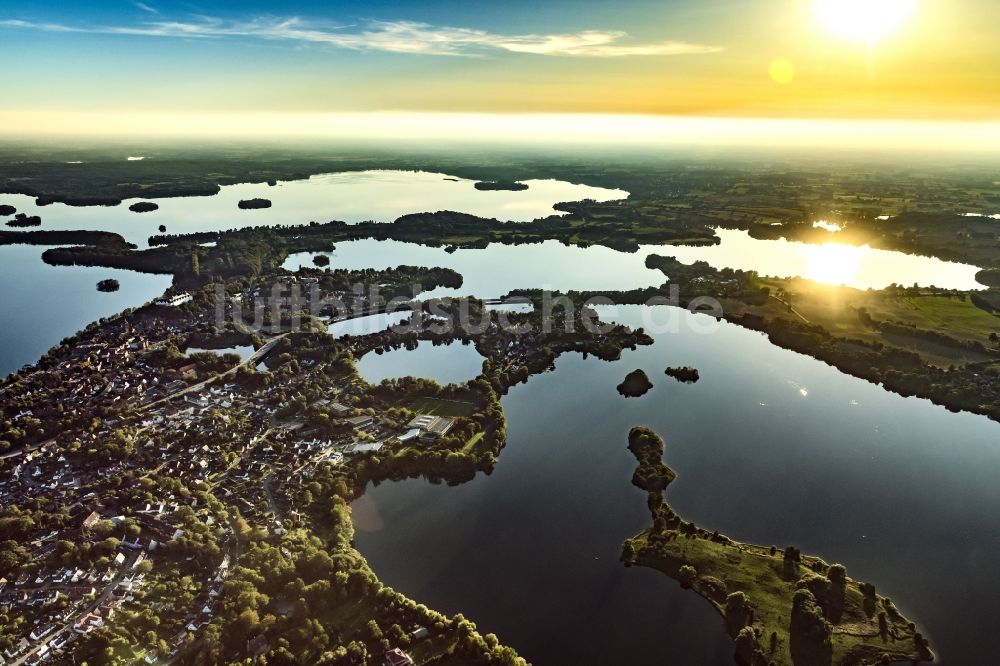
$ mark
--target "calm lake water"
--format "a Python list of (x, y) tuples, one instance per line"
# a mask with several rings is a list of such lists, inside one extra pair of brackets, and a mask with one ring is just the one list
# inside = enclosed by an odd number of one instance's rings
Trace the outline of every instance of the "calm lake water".
[[(695, 319), (676, 310), (621, 308), (617, 319), (655, 333), (656, 343), (611, 364), (570, 354), (559, 359), (556, 369), (512, 390), (505, 400), (510, 439), (494, 473), (453, 489), (415, 480), (373, 488), (356, 506), (359, 546), (386, 583), (441, 611), (465, 614), (537, 663), (645, 663), (653, 654), (684, 664), (731, 664), (732, 647), (707, 603), (655, 571), (624, 568), (616, 561), (621, 541), (649, 523), (643, 497), (629, 482), (636, 462), (624, 447), (632, 425), (651, 425), (667, 440), (666, 460), (680, 474), (668, 496), (684, 517), (742, 540), (789, 545), (847, 565), (852, 576), (873, 582), (920, 622), (946, 664), (991, 664), (992, 618), (1000, 612), (1000, 579), (993, 566), (1000, 548), (1000, 483), (1000, 425), (977, 416), (952, 414), (923, 400), (900, 398), (804, 356), (773, 347), (760, 335), (725, 324), (710, 334), (693, 331)], [(665, 276), (642, 265), (650, 252), (777, 275), (795, 275), (865, 288), (899, 283), (975, 289), (974, 267), (868, 249), (754, 240), (742, 232), (719, 230), (723, 244), (706, 248), (644, 247), (637, 253), (545, 243), (454, 252), (394, 242), (344, 242), (331, 254), (333, 268), (382, 268), (404, 264), (453, 267), (466, 277), (462, 289), (431, 292), (498, 297), (515, 288), (626, 289), (663, 284)], [(2, 194), (0, 201), (43, 217), (43, 229), (102, 229), (116, 231), (142, 246), (161, 223), (174, 233), (337, 219), (390, 221), (405, 213), (449, 209), (502, 219), (527, 220), (549, 214), (558, 201), (622, 199), (627, 193), (549, 181), (530, 181), (526, 192), (479, 192), (470, 182), (429, 173), (365, 172), (313, 177), (307, 181), (227, 187), (217, 196), (158, 200), (160, 211), (136, 215), (122, 206), (107, 208), (36, 207), (30, 198)], [(0, 332), (0, 375), (16, 369), (92, 321), (159, 296), (171, 278), (104, 269), (47, 267), (39, 260), (43, 247), (0, 247), (0, 272), (8, 318)], [(416, 350), (366, 356), (358, 365), (369, 381), (414, 374), (444, 382), (467, 380), (480, 372), (482, 360), (472, 347), (422, 345)], [(623, 399), (614, 389), (625, 373), (643, 367), (656, 386), (641, 399)], [(378, 331), (394, 321), (390, 315), (332, 325), (333, 335)], [(701, 370), (701, 382), (684, 386), (662, 375), (665, 367), (690, 364)], [(235, 203), (250, 197), (270, 198), (272, 209), (240, 212)], [(122, 283), (118, 293), (97, 293), (96, 282), (112, 276)], [(677, 330), (660, 332), (651, 323), (674, 315)], [(286, 266), (312, 265), (310, 254), (290, 258)]]
[[(590, 199), (605, 201), (627, 198), (627, 192), (574, 184), (553, 180), (527, 180), (528, 189), (523, 191), (478, 191), (471, 180), (457, 179), (439, 173), (391, 171), (366, 171), (317, 175), (305, 180), (280, 182), (274, 187), (263, 184), (245, 184), (226, 186), (215, 196), (154, 199), (160, 210), (139, 214), (127, 209), (138, 198), (112, 207), (74, 207), (58, 204), (41, 207), (35, 205), (33, 198), (23, 195), (0, 195), (0, 202), (15, 206), (22, 213), (41, 215), (43, 230), (96, 229), (116, 232), (144, 248), (149, 237), (158, 234), (158, 225), (166, 225), (167, 233), (178, 234), (280, 224), (298, 224), (339, 220), (351, 223), (366, 221), (390, 222), (408, 213), (450, 210), (508, 221), (527, 221), (557, 213), (552, 207), (556, 203)], [(269, 209), (239, 210), (238, 201), (259, 197), (271, 200), (273, 205)]]
[[(404, 263), (453, 267), (467, 277), (462, 290), (439, 289), (424, 296), (473, 293), (480, 296), (499, 296), (516, 287), (540, 287), (554, 289), (625, 289), (663, 284), (665, 276), (642, 265), (650, 253), (673, 255), (684, 261), (707, 260), (712, 266), (751, 269), (770, 275), (802, 275), (816, 280), (865, 288), (885, 286), (892, 282), (975, 289), (975, 267), (872, 249), (753, 240), (744, 232), (720, 230), (721, 245), (703, 248), (646, 246), (636, 253), (624, 253), (600, 247), (586, 248), (567, 247), (555, 241), (523, 246), (492, 246), (485, 250), (459, 250), (451, 255), (439, 249), (394, 242), (361, 241), (341, 244), (330, 256), (334, 268), (390, 267)], [(115, 231), (142, 247), (162, 223), (170, 234), (229, 229), (257, 225), (290, 224), (339, 219), (354, 223), (369, 219), (387, 222), (409, 212), (452, 210), (522, 222), (553, 213), (554, 203), (587, 199), (606, 201), (628, 197), (626, 192), (548, 180), (528, 180), (528, 191), (476, 191), (474, 182), (426, 172), (369, 171), (319, 175), (302, 181), (226, 186), (217, 196), (159, 199), (157, 212), (138, 214), (127, 210), (131, 200), (114, 207), (35, 206), (33, 198), (22, 195), (0, 195), (0, 203), (9, 203), (22, 212), (42, 215), (42, 229), (93, 229)], [(43, 248), (10, 250), (12, 260), (1, 270), (19, 273), (10, 284), (49, 285), (55, 302), (61, 299), (77, 314), (70, 315), (55, 307), (44, 315), (27, 312), (37, 307), (37, 289), (9, 290), (5, 296), (10, 321), (0, 337), (0, 375), (38, 359), (38, 355), (93, 318), (91, 313), (112, 314), (114, 310), (90, 309), (94, 295), (81, 299), (64, 297), (85, 292), (84, 281), (65, 285), (57, 276), (98, 274), (101, 269), (53, 269), (30, 257), (39, 257)], [(121, 292), (100, 302), (119, 308), (138, 305), (162, 292), (168, 281), (161, 276), (132, 276), (125, 278)], [(239, 200), (264, 196), (275, 203), (271, 209), (242, 211), (236, 207)], [(295, 255), (285, 263), (292, 270), (311, 263), (312, 255)], [(33, 322), (58, 321), (60, 325), (37, 328)], [(119, 275), (121, 271), (102, 271), (97, 279)]]
[[(0, 282), (3, 286), (4, 323), (0, 328), (0, 378), (27, 364), (35, 362), (52, 347), (98, 319), (116, 314), (126, 308), (140, 305), (161, 295), (171, 283), (171, 276), (141, 274), (123, 270), (83, 267), (51, 267), (42, 262), (41, 255), (45, 248), (36, 246), (1, 246), (0, 251)], [(97, 282), (109, 278), (117, 279), (121, 286), (117, 292), (103, 293), (96, 289)]]
[(385, 379), (413, 376), (433, 379), (442, 385), (453, 383), (463, 383), (477, 377), (482, 371), (483, 358), (472, 345), (464, 345), (459, 342), (443, 345), (435, 345), (429, 341), (419, 341), (416, 350), (397, 349), (381, 354), (370, 353), (364, 356), (357, 364), (359, 372), (368, 382), (376, 384)]
[(387, 268), (403, 264), (449, 267), (463, 274), (465, 281), (461, 290), (437, 289), (423, 297), (460, 293), (494, 297), (500, 296), (515, 288), (540, 287), (556, 290), (627, 289), (659, 285), (666, 281), (662, 272), (645, 268), (645, 258), (651, 254), (673, 256), (686, 263), (704, 261), (717, 268), (736, 268), (773, 276), (799, 276), (830, 284), (842, 284), (861, 289), (885, 287), (893, 283), (908, 285), (917, 284), (956, 289), (982, 289), (975, 279), (977, 267), (902, 253), (841, 245), (822, 245), (753, 239), (745, 231), (717, 229), (722, 244), (711, 246), (643, 246), (634, 254), (597, 246), (586, 248), (565, 245), (554, 240), (528, 245), (491, 245), (484, 249), (460, 249), (450, 254), (443, 249), (393, 241), (362, 240), (339, 243), (333, 252), (293, 254), (286, 260), (284, 267), (289, 270), (315, 266), (312, 260), (317, 253), (330, 257), (332, 269)]
[(254, 347), (250, 345), (244, 346), (236, 346), (224, 348), (211, 349), (190, 347), (184, 352), (188, 355), (203, 352), (210, 352), (218, 355), (235, 354), (245, 361), (247, 359), (252, 356), (255, 351)]
[[(553, 214), (555, 203), (588, 199), (603, 201), (625, 198), (629, 193), (551, 180), (529, 180), (526, 191), (478, 191), (473, 182), (428, 172), (369, 171), (318, 175), (306, 180), (282, 182), (273, 187), (265, 184), (247, 184), (224, 187), (217, 196), (157, 199), (160, 210), (140, 214), (127, 210), (134, 199), (113, 207), (73, 207), (60, 204), (38, 207), (31, 196), (0, 194), (0, 202), (15, 206), (20, 212), (42, 216), (42, 230), (104, 230), (116, 232), (143, 248), (149, 236), (157, 234), (161, 223), (172, 234), (279, 224), (295, 224), (338, 219), (353, 223), (369, 220), (389, 222), (407, 213), (442, 210), (452, 210), (506, 220), (524, 221)], [(157, 297), (170, 285), (170, 278), (94, 268), (51, 268), (39, 259), (45, 248), (0, 247), (0, 275), (8, 286), (3, 301), (8, 318), (0, 332), (0, 377), (35, 360), (49, 348), (94, 320)], [(271, 209), (243, 211), (236, 206), (240, 200), (263, 196), (274, 202)], [(117, 294), (98, 294), (93, 288), (98, 280), (108, 277), (117, 277), (123, 286)], [(342, 332), (353, 332), (361, 324), (347, 323)], [(48, 301), (53, 307), (38, 307)]]
[[(413, 480), (374, 487), (358, 502), (358, 547), (385, 583), (445, 613), (461, 612), (539, 664), (644, 663), (650, 654), (667, 655), (672, 663), (731, 664), (731, 650), (720, 620), (706, 603), (657, 572), (625, 568), (616, 561), (621, 541), (649, 523), (642, 494), (629, 484), (635, 461), (625, 448), (628, 429), (636, 424), (652, 427), (667, 441), (665, 461), (679, 473), (667, 496), (684, 518), (742, 540), (764, 544), (795, 545), (830, 562), (843, 562), (853, 578), (871, 581), (921, 625), (946, 665), (992, 664), (993, 619), (1000, 613), (1000, 578), (995, 573), (995, 554), (1000, 551), (1000, 487), (994, 476), (1000, 465), (1000, 425), (978, 416), (951, 413), (924, 400), (899, 397), (807, 357), (772, 346), (763, 336), (725, 323), (698, 334), (707, 319), (664, 308), (621, 307), (613, 320), (654, 331), (673, 316), (675, 332), (653, 334), (657, 342), (609, 363), (570, 354), (559, 359), (554, 372), (533, 378), (504, 397), (510, 437), (493, 473), (454, 488)], [(628, 371), (643, 368), (656, 386), (641, 399), (623, 399), (614, 389)], [(663, 375), (666, 366), (697, 366), (702, 380), (687, 386)], [(425, 365), (423, 349), (408, 353), (416, 369)]]
[(382, 331), (399, 324), (411, 317), (412, 313), (408, 310), (368, 315), (333, 323), (328, 327), (327, 332), (334, 337), (349, 335), (359, 336)]

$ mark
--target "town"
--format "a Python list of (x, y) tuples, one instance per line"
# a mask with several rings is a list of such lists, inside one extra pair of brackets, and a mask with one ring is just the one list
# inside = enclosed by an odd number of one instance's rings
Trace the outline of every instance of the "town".
[[(88, 328), (3, 384), (5, 449), (0, 465), (1, 523), (8, 538), (0, 547), (0, 614), (4, 618), (0, 649), (5, 665), (58, 663), (70, 657), (96, 663), (194, 664), (209, 655), (237, 658), (266, 654), (289, 642), (329, 663), (410, 664), (436, 655), (461, 654), (464, 663), (523, 663), (516, 654), (460, 617), (446, 618), (383, 587), (351, 545), (350, 503), (373, 481), (419, 475), (458, 483), (491, 468), (504, 444), (505, 422), (498, 398), (513, 385), (549, 368), (557, 355), (570, 350), (613, 360), (648, 337), (620, 326), (589, 327), (597, 313), (570, 300), (543, 325), (541, 304), (519, 313), (495, 312), (480, 300), (459, 298), (408, 301), (406, 325), (364, 335), (331, 337), (324, 327), (345, 316), (326, 309), (319, 317), (288, 292), (320, 288), (322, 302), (356, 299), (374, 284), (391, 296), (435, 280), (425, 271), (402, 267), (395, 271), (298, 277), (282, 273), (176, 293)], [(370, 385), (359, 376), (354, 363), (366, 354), (414, 344), (418, 340), (471, 344), (484, 358), (482, 375), (466, 384), (441, 386), (431, 380), (408, 378)], [(293, 630), (305, 613), (324, 614), (343, 635), (322, 639)], [(385, 297), (360, 296), (356, 312), (382, 311)], [(442, 326), (443, 318), (473, 314), (478, 327)]]

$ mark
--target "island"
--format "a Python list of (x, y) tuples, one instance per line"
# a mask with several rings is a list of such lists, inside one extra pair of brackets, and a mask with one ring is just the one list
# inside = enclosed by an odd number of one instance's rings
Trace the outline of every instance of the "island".
[(258, 209), (264, 209), (269, 208), (273, 205), (270, 200), (262, 198), (252, 198), (254, 199), (242, 200), (238, 203), (238, 207), (243, 210)]
[(313, 257), (313, 264), (319, 267), (324, 267), (329, 266), (331, 262), (329, 256), (325, 255), (317, 255)]
[(140, 213), (150, 212), (158, 210), (158, 204), (152, 202), (142, 201), (133, 204), (129, 206), (129, 210), (133, 212)]
[(104, 279), (97, 283), (97, 290), (103, 292), (109, 293), (118, 291), (120, 287), (119, 281), (115, 279)]
[(0, 217), (9, 216), (15, 214), (18, 210), (14, 207), (6, 204), (0, 204)]
[(638, 461), (631, 483), (646, 492), (653, 525), (624, 543), (621, 557), (626, 566), (639, 565), (659, 570), (706, 599), (724, 619), (727, 633), (735, 640), (735, 662), (744, 666), (835, 666), (887, 664), (900, 661), (927, 662), (935, 659), (927, 640), (888, 598), (878, 595), (874, 585), (849, 579), (844, 566), (803, 554), (795, 547), (780, 548), (742, 543), (684, 520), (668, 505), (663, 494), (677, 474), (662, 462), (665, 442), (650, 429), (635, 426), (628, 435), (628, 449)]
[(667, 367), (664, 374), (684, 383), (696, 383), (700, 378), (699, 372), (696, 368), (686, 367)]
[(622, 383), (617, 386), (618, 393), (626, 397), (639, 397), (647, 393), (653, 386), (645, 372), (641, 369), (637, 369), (626, 376)]
[(524, 183), (515, 181), (479, 181), (474, 186), (477, 190), (484, 191), (523, 191), (529, 189), (528, 185)]
[(159, 225), (158, 229), (160, 233), (166, 233), (167, 229), (168, 228), (164, 225), (163, 224)]
[(6, 222), (7, 226), (18, 228), (23, 228), (36, 227), (41, 225), (42, 221), (39, 216), (28, 216), (23, 213), (18, 213), (14, 219)]

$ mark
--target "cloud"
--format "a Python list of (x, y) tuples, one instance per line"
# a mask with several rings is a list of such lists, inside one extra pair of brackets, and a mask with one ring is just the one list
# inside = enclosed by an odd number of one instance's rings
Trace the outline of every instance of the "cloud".
[(50, 32), (88, 32), (87, 30), (83, 30), (59, 24), (51, 23), (38, 23), (20, 20), (0, 20), (0, 27), (5, 27), (40, 30)]
[[(342, 49), (447, 56), (481, 55), (496, 51), (547, 56), (592, 57), (659, 56), (714, 53), (723, 49), (715, 46), (677, 41), (631, 43), (626, 32), (590, 30), (575, 33), (504, 35), (476, 29), (441, 26), (405, 21), (369, 21), (361, 27), (308, 23), (296, 17), (288, 18), (263, 17), (245, 21), (229, 21), (208, 17), (201, 17), (191, 21), (153, 21), (131, 26), (107, 26), (85, 27), (17, 20), (0, 20), (0, 26), (44, 31), (126, 35), (171, 38), (219, 38), (240, 37), (319, 44)], [(156, 12), (152, 7), (136, 2), (136, 6)]]
[(154, 14), (158, 15), (160, 12), (155, 8), (145, 3), (137, 1), (134, 1), (132, 4), (139, 9), (148, 13)]

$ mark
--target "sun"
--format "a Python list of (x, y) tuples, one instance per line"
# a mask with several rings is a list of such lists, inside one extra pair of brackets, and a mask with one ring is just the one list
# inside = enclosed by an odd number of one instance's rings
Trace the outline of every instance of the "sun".
[(900, 27), (913, 13), (916, 7), (916, 0), (815, 0), (815, 10), (818, 21), (830, 33), (841, 38), (873, 45)]

